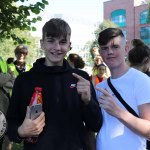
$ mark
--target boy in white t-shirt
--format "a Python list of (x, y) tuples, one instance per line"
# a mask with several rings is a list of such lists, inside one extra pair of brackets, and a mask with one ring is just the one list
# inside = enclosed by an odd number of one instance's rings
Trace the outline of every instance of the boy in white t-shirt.
[(103, 124), (101, 129), (97, 136), (96, 149), (99, 150), (146, 150), (146, 139), (150, 139), (150, 82), (150, 78), (141, 72), (128, 66), (125, 61), (125, 57), (127, 54), (128, 50), (126, 45), (126, 41), (122, 31), (118, 28), (109, 28), (102, 31), (99, 35), (98, 42), (100, 46), (99, 52), (107, 66), (110, 68), (111, 74), (110, 80), (111, 82), (129, 106), (138, 114), (139, 118), (130, 113), (120, 102), (116, 97), (109, 87), (106, 81), (102, 82), (96, 86), (97, 97), (101, 108), (102, 108), (103, 118)]

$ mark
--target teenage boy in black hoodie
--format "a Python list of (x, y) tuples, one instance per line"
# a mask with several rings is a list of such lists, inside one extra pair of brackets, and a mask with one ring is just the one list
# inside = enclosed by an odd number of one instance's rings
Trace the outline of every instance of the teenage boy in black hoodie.
[[(99, 131), (102, 123), (102, 120), (99, 106), (96, 100), (94, 88), (93, 87), (89, 80), (89, 76), (86, 72), (76, 69), (71, 68), (68, 63), (64, 58), (66, 54), (70, 49), (71, 44), (70, 39), (71, 34), (71, 30), (68, 24), (63, 20), (55, 18), (47, 22), (46, 23), (43, 28), (43, 36), (41, 42), (41, 47), (45, 52), (45, 58), (38, 59), (34, 64), (32, 69), (28, 72), (23, 73), (16, 79), (13, 90), (12, 96), (7, 115), (8, 123), (8, 134), (11, 140), (15, 142), (20, 142), (24, 139), (24, 150), (86, 150), (84, 138), (84, 125), (91, 130), (95, 131)], [(37, 119), (33, 120), (29, 119), (30, 110), (28, 106), (30, 102), (35, 87), (42, 87), (43, 103), (43, 111)], [(34, 144), (27, 142), (26, 138), (34, 136), (38, 136), (38, 140)]]

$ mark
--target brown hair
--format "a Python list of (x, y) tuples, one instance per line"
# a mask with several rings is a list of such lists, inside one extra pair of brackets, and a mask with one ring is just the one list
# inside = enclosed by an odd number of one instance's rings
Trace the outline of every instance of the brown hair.
[(48, 22), (47, 21), (43, 27), (42, 32), (43, 35), (42, 36), (43, 40), (45, 36), (46, 37), (51, 37), (49, 36), (54, 37), (60, 37), (62, 36), (66, 38), (68, 36), (66, 35), (71, 35), (71, 29), (68, 23), (63, 20), (59, 18), (52, 18), (54, 19), (50, 19)]
[(80, 69), (84, 68), (85, 64), (84, 60), (77, 54), (73, 53), (69, 54), (69, 55), (67, 59), (68, 60), (69, 60), (73, 63), (75, 68), (80, 68)]
[(117, 28), (108, 28), (104, 30), (99, 33), (98, 42), (99, 45), (105, 45), (112, 39), (116, 37), (121, 36), (123, 38), (125, 38), (123, 33), (121, 29)]
[(128, 55), (128, 59), (130, 63), (131, 66), (143, 65), (141, 64), (145, 63), (145, 61), (150, 61), (150, 48), (145, 44), (144, 43), (144, 42), (139, 39), (133, 39), (131, 43), (132, 43), (133, 47), (129, 52)]

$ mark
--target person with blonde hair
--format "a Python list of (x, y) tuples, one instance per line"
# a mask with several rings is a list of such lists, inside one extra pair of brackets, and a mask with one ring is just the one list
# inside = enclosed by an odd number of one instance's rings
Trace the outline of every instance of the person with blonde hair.
[(108, 67), (104, 62), (101, 56), (99, 55), (100, 56), (96, 56), (94, 59), (94, 65), (92, 71), (92, 76), (94, 76), (98, 74), (98, 68), (100, 64), (104, 64), (106, 66), (106, 70), (105, 73), (106, 77), (109, 77), (110, 75), (110, 71)]
[(32, 67), (32, 65), (26, 63), (26, 59), (28, 54), (28, 47), (26, 45), (22, 44), (21, 44), (17, 46), (14, 51), (16, 59), (13, 63), (8, 64), (8, 66), (12, 72), (15, 72), (13, 73), (17, 76), (16, 77), (21, 73), (27, 71), (29, 71)]
[[(22, 73), (28, 71), (32, 68), (32, 65), (26, 63), (26, 59), (28, 54), (28, 47), (24, 44), (20, 44), (15, 48), (14, 52), (16, 59), (16, 60), (13, 59), (13, 60), (10, 64), (9, 61), (12, 60), (12, 58), (8, 58), (7, 62), (9, 70), (14, 74), (15, 78)], [(5, 148), (3, 149), (12, 150), (13, 145), (13, 141), (12, 143), (6, 135), (5, 137), (3, 146)]]

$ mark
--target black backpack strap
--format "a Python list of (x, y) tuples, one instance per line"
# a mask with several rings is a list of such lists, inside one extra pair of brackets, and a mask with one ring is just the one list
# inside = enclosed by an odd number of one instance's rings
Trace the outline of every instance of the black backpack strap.
[(110, 81), (110, 76), (107, 80), (107, 82), (109, 86), (115, 95), (118, 99), (130, 113), (137, 117), (139, 117), (135, 111), (127, 104), (118, 92), (115, 88)]

